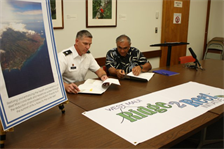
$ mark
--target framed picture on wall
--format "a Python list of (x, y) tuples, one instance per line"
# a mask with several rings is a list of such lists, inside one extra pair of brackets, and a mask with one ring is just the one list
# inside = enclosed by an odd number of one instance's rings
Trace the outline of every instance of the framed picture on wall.
[(63, 9), (63, 0), (50, 0), (51, 10), (52, 20), (53, 28), (56, 29), (62, 29), (64, 28), (64, 24)]
[(86, 26), (87, 28), (94, 27), (116, 27), (117, 25), (117, 0), (86, 0)]

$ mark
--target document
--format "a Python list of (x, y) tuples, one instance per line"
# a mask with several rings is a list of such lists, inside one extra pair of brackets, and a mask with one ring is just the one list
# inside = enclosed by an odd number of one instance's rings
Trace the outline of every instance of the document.
[(139, 81), (148, 81), (153, 77), (154, 73), (147, 72), (141, 73), (137, 76), (135, 75), (131, 72), (129, 73), (126, 75), (125, 74), (125, 79), (127, 79)]
[(109, 87), (111, 84), (120, 85), (120, 83), (118, 79), (110, 78), (109, 78), (104, 81), (92, 79), (88, 79), (82, 84), (78, 86), (80, 90), (79, 94), (80, 93), (93, 94), (101, 94), (105, 92)]
[(180, 73), (176, 72), (160, 69), (162, 70), (157, 70), (153, 71), (154, 73), (163, 74), (161, 75), (171, 76), (179, 74)]

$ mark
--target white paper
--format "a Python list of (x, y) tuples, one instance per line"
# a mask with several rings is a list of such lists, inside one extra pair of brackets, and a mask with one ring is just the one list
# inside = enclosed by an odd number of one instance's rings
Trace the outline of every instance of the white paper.
[(109, 87), (111, 84), (120, 85), (120, 83), (118, 79), (109, 78), (104, 81), (91, 79), (87, 79), (84, 83), (78, 86), (80, 90), (79, 94), (80, 93), (96, 94), (101, 94), (105, 92)]
[(148, 81), (153, 77), (154, 73), (147, 72), (141, 73), (137, 76), (135, 75), (131, 72), (127, 74), (127, 76), (131, 76), (132, 77), (146, 79)]

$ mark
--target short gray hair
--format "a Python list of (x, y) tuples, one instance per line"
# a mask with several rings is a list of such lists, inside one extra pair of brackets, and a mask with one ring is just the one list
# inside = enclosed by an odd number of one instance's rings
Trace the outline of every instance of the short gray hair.
[(78, 32), (76, 36), (77, 39), (81, 39), (83, 36), (91, 38), (93, 38), (92, 34), (88, 31), (86, 30), (82, 30)]
[(131, 40), (127, 35), (123, 34), (122, 36), (121, 34), (118, 38), (117, 36), (116, 43), (121, 42), (123, 42), (125, 38), (126, 39), (127, 39), (129, 43), (130, 44), (131, 44)]

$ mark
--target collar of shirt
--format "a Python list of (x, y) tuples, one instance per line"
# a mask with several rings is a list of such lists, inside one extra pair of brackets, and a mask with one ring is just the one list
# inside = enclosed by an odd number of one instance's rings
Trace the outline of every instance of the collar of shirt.
[(72, 52), (74, 60), (76, 58), (77, 58), (81, 60), (82, 62), (83, 58), (84, 60), (85, 54), (81, 56), (80, 56), (74, 46), (72, 46), (71, 49), (73, 52)]

